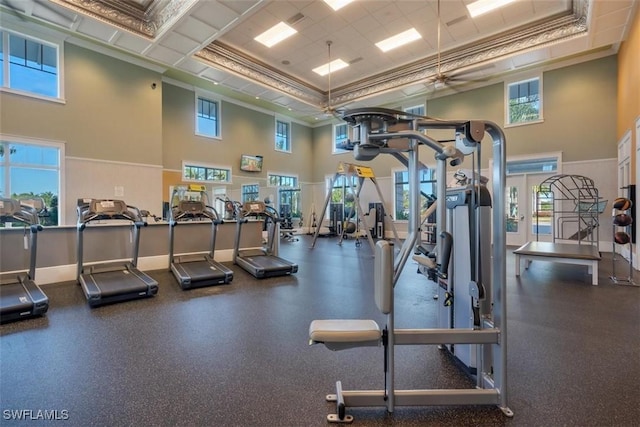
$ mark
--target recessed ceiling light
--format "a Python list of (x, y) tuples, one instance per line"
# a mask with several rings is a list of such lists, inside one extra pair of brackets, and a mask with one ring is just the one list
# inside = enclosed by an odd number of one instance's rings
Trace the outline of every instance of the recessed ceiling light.
[(268, 47), (271, 47), (294, 34), (298, 32), (295, 29), (283, 22), (282, 21), (253, 39), (257, 41)]
[(516, 0), (478, 0), (474, 2), (467, 5), (467, 8), (471, 17), (473, 18), (480, 15), (501, 7), (506, 5)]
[(318, 67), (314, 68), (313, 71), (321, 76), (325, 76), (330, 72), (332, 73), (341, 69), (345, 68), (350, 65), (341, 59), (337, 59)]
[(420, 39), (421, 35), (414, 29), (416, 28), (412, 28), (403, 32), (376, 43), (376, 46), (385, 52), (404, 45), (413, 41)]
[(353, 1), (354, 0), (324, 0), (324, 2), (328, 5), (335, 11), (336, 11), (347, 5)]

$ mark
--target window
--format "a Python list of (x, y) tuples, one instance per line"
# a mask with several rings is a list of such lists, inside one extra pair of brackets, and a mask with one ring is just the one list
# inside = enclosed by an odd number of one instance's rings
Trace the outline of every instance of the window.
[(220, 138), (220, 106), (219, 102), (211, 99), (208, 99), (202, 96), (196, 95), (196, 108), (197, 112), (196, 117), (196, 134), (202, 136), (213, 138)]
[(283, 175), (268, 173), (268, 186), (275, 187), (281, 187), (298, 188), (298, 177), (296, 176)]
[(0, 197), (9, 197), (17, 199), (40, 197), (44, 200), (46, 208), (41, 220), (44, 225), (59, 225), (58, 209), (60, 196), (62, 162), (64, 158), (64, 146), (60, 144), (37, 144), (0, 140)]
[[(407, 220), (409, 217), (409, 187), (408, 170), (394, 171), (394, 204), (395, 220)], [(421, 211), (423, 214), (435, 198), (436, 188), (435, 171), (432, 169), (423, 169), (419, 171), (421, 198)]]
[(183, 179), (189, 181), (224, 183), (231, 183), (232, 172), (231, 168), (207, 165), (187, 164), (183, 163)]
[(410, 107), (403, 110), (407, 113), (416, 115), (420, 116), (424, 116), (425, 114), (425, 106), (423, 105), (419, 105), (411, 107)]
[[(333, 182), (333, 187), (327, 189), (331, 192), (330, 204), (326, 213), (328, 217), (332, 217), (331, 213), (339, 209), (338, 220), (348, 217), (352, 218), (355, 214), (355, 200), (353, 195), (358, 193), (358, 177), (354, 175), (351, 175), (351, 180), (347, 179), (347, 175), (337, 175)], [(330, 177), (327, 181), (327, 188), (331, 183)]]
[(333, 138), (334, 143), (332, 153), (335, 154), (343, 153), (348, 151), (344, 149), (349, 140), (349, 127), (346, 123), (334, 125), (333, 130), (334, 133)]
[(286, 214), (291, 214), (291, 218), (300, 218), (301, 207), (300, 206), (300, 189), (288, 188), (281, 188), (279, 191), (279, 198), (280, 214), (282, 218), (288, 215)]
[(258, 200), (259, 198), (259, 184), (243, 184), (241, 187), (241, 199), (242, 203)]
[(508, 160), (506, 163), (506, 174), (509, 175), (531, 173), (552, 173), (558, 171), (558, 157), (550, 157), (548, 158), (532, 158), (520, 160)]
[(542, 119), (542, 81), (540, 76), (532, 79), (506, 84), (506, 108), (507, 116), (505, 120), (507, 125), (522, 124), (540, 122)]
[(290, 123), (286, 122), (276, 119), (275, 145), (276, 150), (290, 153), (291, 151)]
[(0, 76), (2, 87), (24, 93), (53, 98), (61, 98), (60, 81), (61, 48), (55, 44), (48, 43), (29, 37), (1, 30), (0, 44), (1, 64)]

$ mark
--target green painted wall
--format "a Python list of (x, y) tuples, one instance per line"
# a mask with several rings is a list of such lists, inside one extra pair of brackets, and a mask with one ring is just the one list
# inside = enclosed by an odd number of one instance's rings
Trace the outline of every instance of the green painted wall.
[[(451, 120), (481, 119), (494, 122), (503, 128), (506, 136), (508, 156), (525, 155), (548, 152), (562, 151), (564, 161), (573, 161), (615, 158), (617, 154), (616, 123), (616, 97), (617, 61), (615, 55), (559, 69), (548, 71), (543, 74), (543, 122), (528, 125), (505, 127), (504, 82), (427, 101), (427, 114), (432, 117)], [(333, 174), (339, 161), (359, 163), (354, 160), (351, 154), (331, 155), (332, 124), (313, 129), (314, 181), (322, 181), (325, 175)], [(390, 176), (390, 169), (401, 167), (400, 163), (388, 156), (380, 155), (370, 163), (377, 176)], [(420, 159), (427, 164), (435, 164), (431, 150), (422, 146)], [(491, 156), (491, 146), (483, 150), (483, 167), (487, 167)], [(430, 131), (429, 135), (437, 139), (451, 137), (450, 133)], [(491, 140), (487, 135), (483, 142), (490, 144)]]
[[(67, 156), (157, 165), (162, 165), (162, 114), (160, 74), (68, 43), (65, 47), (64, 79), (66, 104), (62, 104), (3, 92), (0, 96), (1, 109), (0, 120), (2, 132), (19, 136), (64, 142)], [(155, 91), (150, 87), (153, 82), (159, 83)]]
[[(312, 128), (291, 122), (292, 153), (279, 152), (274, 150), (275, 128), (275, 116), (225, 101), (221, 101), (221, 139), (212, 139), (195, 135), (195, 91), (165, 83), (163, 83), (163, 119), (162, 123), (163, 141), (163, 162), (165, 169), (181, 170), (182, 160), (232, 167), (234, 178), (233, 188), (239, 183), (265, 180), (268, 172), (292, 174), (298, 175), (300, 181), (305, 182), (312, 180)], [(239, 170), (240, 154), (260, 155), (264, 156), (264, 168), (262, 173), (243, 172)]]
[[(493, 121), (504, 128), (507, 141), (507, 156), (559, 151), (563, 151), (563, 161), (571, 161), (613, 158), (617, 156), (616, 139), (616, 82), (617, 68), (616, 55), (603, 58), (543, 73), (543, 110), (544, 122), (529, 125), (504, 127), (504, 84), (502, 83), (429, 101), (427, 109), (429, 115), (447, 119), (473, 118)], [(487, 155), (483, 166), (488, 166)]]

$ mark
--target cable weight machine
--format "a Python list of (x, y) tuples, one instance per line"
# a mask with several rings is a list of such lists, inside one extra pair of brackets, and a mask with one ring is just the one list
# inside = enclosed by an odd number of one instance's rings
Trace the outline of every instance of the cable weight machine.
[[(336, 413), (326, 417), (330, 422), (350, 422), (354, 418), (346, 413), (347, 407), (384, 406), (390, 414), (396, 406), (468, 405), (496, 405), (508, 417), (514, 416), (507, 404), (507, 396), (506, 249), (504, 206), (505, 166), (506, 151), (504, 132), (492, 122), (461, 120), (438, 120), (413, 115), (400, 111), (377, 108), (365, 108), (345, 111), (342, 118), (355, 129), (360, 138), (354, 143), (354, 155), (357, 161), (371, 160), (381, 154), (391, 154), (408, 167), (410, 208), (407, 237), (395, 259), (389, 242), (379, 241), (376, 245), (375, 278), (376, 305), (387, 318), (383, 329), (373, 320), (315, 320), (309, 325), (310, 344), (321, 343), (333, 351), (363, 346), (382, 346), (384, 350), (384, 388), (380, 390), (343, 390), (341, 381), (336, 382), (336, 393), (327, 396), (327, 400), (336, 403)], [(464, 245), (469, 246), (474, 262), (467, 261), (470, 279), (461, 289), (466, 288), (467, 298), (450, 298), (450, 310), (457, 306), (475, 318), (473, 324), (465, 326), (438, 322), (438, 327), (429, 329), (395, 329), (393, 289), (420, 235), (419, 145), (427, 146), (435, 152), (437, 189), (436, 218), (436, 257), (430, 267), (425, 267), (425, 272), (445, 284), (449, 292), (453, 292), (450, 261), (456, 241), (447, 230), (447, 211), (463, 207), (459, 216), (466, 215), (470, 225)], [(453, 346), (467, 346), (475, 355), (475, 387), (467, 389), (431, 389), (397, 390), (394, 383), (395, 373), (394, 350), (397, 345), (435, 345), (444, 350)], [(480, 182), (472, 181), (471, 187), (461, 190), (459, 200), (451, 200), (446, 188), (446, 167), (459, 165), (465, 155), (477, 161), (479, 178), (481, 142), (486, 134), (491, 137), (494, 163), (491, 179), (494, 199), (489, 207), (483, 199), (488, 191), (480, 192)], [(445, 145), (425, 134), (424, 130), (449, 130), (455, 133), (454, 144)], [(480, 254), (483, 247), (489, 248), (481, 259)], [(483, 206), (483, 217), (476, 206)], [(491, 226), (483, 226), (488, 219)]]

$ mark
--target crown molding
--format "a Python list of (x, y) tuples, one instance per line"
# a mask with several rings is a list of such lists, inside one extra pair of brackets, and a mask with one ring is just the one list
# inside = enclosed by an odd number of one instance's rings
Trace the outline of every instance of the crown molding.
[[(574, 0), (572, 10), (546, 23), (537, 22), (527, 27), (499, 34), (471, 46), (464, 46), (448, 51), (441, 55), (440, 72), (445, 73), (467, 68), (478, 67), (505, 57), (554, 44), (588, 34), (587, 17), (591, 0)], [(195, 57), (211, 66), (219, 68), (248, 79), (318, 108), (325, 108), (328, 104), (328, 93), (256, 60), (229, 46), (214, 41), (201, 51), (196, 53)], [(365, 78), (333, 90), (331, 104), (335, 107), (410, 85), (427, 81), (437, 75), (437, 55)]]

